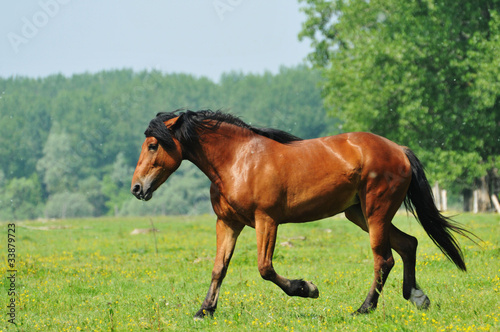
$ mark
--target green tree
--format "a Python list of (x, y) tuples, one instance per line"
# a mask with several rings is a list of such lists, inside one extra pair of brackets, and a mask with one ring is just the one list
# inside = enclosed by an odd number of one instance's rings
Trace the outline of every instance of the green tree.
[(130, 198), (130, 186), (131, 176), (133, 173), (133, 169), (126, 164), (124, 154), (120, 152), (112, 166), (111, 172), (105, 175), (102, 182), (102, 192), (107, 199), (106, 205), (108, 208), (110, 213), (117, 215), (123, 203)]
[(0, 167), (7, 178), (16, 178), (29, 177), (36, 169), (37, 159), (42, 156), (43, 145), (47, 138), (51, 124), (50, 109), (50, 100), (40, 91), (41, 85), (37, 80), (21, 78), (17, 79), (12, 79), (0, 80), (0, 130), (1, 134), (0, 143)]
[(302, 0), (307, 18), (299, 37), (310, 39), (314, 50), (308, 58), (314, 65), (322, 69), (325, 78), (323, 92), (329, 114), (340, 118), (346, 131), (364, 130), (378, 133), (415, 150), (429, 167), (431, 177), (458, 191), (467, 191), (486, 179), (486, 174), (494, 174), (495, 163), (500, 157), (500, 104), (499, 93), (500, 69), (498, 56), (500, 23), (499, 16), (500, 0), (481, 0), (473, 2), (462, 0), (434, 1), (358, 0), (348, 1)]
[(77, 192), (85, 196), (86, 200), (92, 205), (93, 209), (93, 215), (98, 216), (105, 215), (110, 210), (106, 204), (107, 202), (107, 198), (104, 194), (102, 189), (104, 181), (95, 176), (91, 176), (86, 178), (79, 181), (78, 186)]
[(42, 208), (44, 203), (41, 185), (38, 178), (37, 174), (33, 173), (29, 178), (15, 178), (8, 181), (0, 179), (0, 185), (3, 189), (0, 195), (0, 220), (15, 220), (34, 219), (41, 216)]
[(58, 133), (57, 129), (53, 128), (50, 133), (46, 143), (43, 149), (43, 157), (37, 161), (37, 169), (42, 175), (44, 184), (49, 194), (53, 194), (75, 190), (77, 188), (79, 171), (81, 163), (81, 157), (76, 154), (70, 143), (70, 136), (65, 132)]
[(94, 207), (89, 203), (84, 195), (80, 193), (60, 192), (49, 197), (44, 211), (45, 217), (50, 218), (68, 218), (85, 217), (89, 217), (94, 215)]

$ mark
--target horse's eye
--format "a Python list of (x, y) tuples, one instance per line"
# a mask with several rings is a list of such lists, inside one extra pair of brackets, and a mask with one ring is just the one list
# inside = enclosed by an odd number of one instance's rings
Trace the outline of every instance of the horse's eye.
[(158, 147), (158, 144), (149, 144), (148, 148), (150, 152), (151, 151), (157, 151)]

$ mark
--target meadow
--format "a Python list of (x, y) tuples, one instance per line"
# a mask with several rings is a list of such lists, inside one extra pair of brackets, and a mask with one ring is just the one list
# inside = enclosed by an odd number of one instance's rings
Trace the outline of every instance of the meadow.
[[(291, 278), (303, 278), (316, 284), (321, 292), (318, 299), (290, 298), (275, 285), (262, 279), (258, 273), (254, 229), (246, 228), (240, 236), (227, 276), (222, 286), (218, 309), (214, 317), (199, 321), (192, 320), (207, 292), (215, 253), (215, 216), (81, 219), (16, 222), (15, 236), (15, 297), (9, 296), (11, 267), (7, 265), (8, 243), (8, 223), (1, 223), (0, 249), (3, 258), (2, 262), (0, 331), (220, 331), (225, 330), (310, 331), (500, 331), (500, 216), (493, 214), (463, 214), (455, 217), (484, 241), (478, 244), (459, 237), (468, 267), (468, 273), (461, 272), (445, 258), (412, 217), (402, 214), (395, 217), (395, 224), (419, 239), (417, 262), (417, 279), (420, 286), (431, 299), (431, 307), (426, 311), (420, 311), (402, 298), (402, 261), (395, 253), (396, 265), (390, 275), (376, 311), (368, 315), (350, 316), (364, 300), (373, 276), (372, 257), (367, 234), (341, 216), (306, 224), (290, 224), (280, 226), (274, 260), (274, 265), (278, 273)], [(9, 322), (8, 307), (12, 297), (15, 301), (16, 327)], [(131, 235), (134, 229), (151, 228), (152, 223), (160, 232)]]

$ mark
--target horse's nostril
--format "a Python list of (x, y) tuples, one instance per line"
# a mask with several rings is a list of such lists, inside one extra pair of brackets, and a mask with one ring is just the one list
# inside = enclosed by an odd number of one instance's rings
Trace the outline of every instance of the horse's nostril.
[(140, 193), (141, 191), (141, 185), (139, 184), (135, 184), (132, 189), (132, 194), (136, 195)]

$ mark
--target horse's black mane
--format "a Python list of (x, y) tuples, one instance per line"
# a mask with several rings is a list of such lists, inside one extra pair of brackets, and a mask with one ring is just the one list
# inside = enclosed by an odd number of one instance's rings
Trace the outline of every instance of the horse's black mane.
[[(237, 117), (230, 114), (218, 111), (204, 110), (194, 112), (188, 110), (184, 112), (177, 111), (171, 112), (164, 112), (158, 113), (156, 117), (152, 119), (144, 134), (148, 137), (156, 137), (165, 149), (170, 149), (175, 147), (172, 136), (184, 145), (189, 145), (199, 141), (199, 132), (205, 130), (215, 130), (223, 123), (231, 124), (243, 128), (247, 129), (257, 134), (271, 139), (283, 144), (287, 144), (296, 141), (302, 140), (302, 139), (283, 131), (269, 128), (258, 128), (247, 124)], [(175, 124), (169, 129), (165, 126), (164, 122), (177, 117), (179, 117)]]

